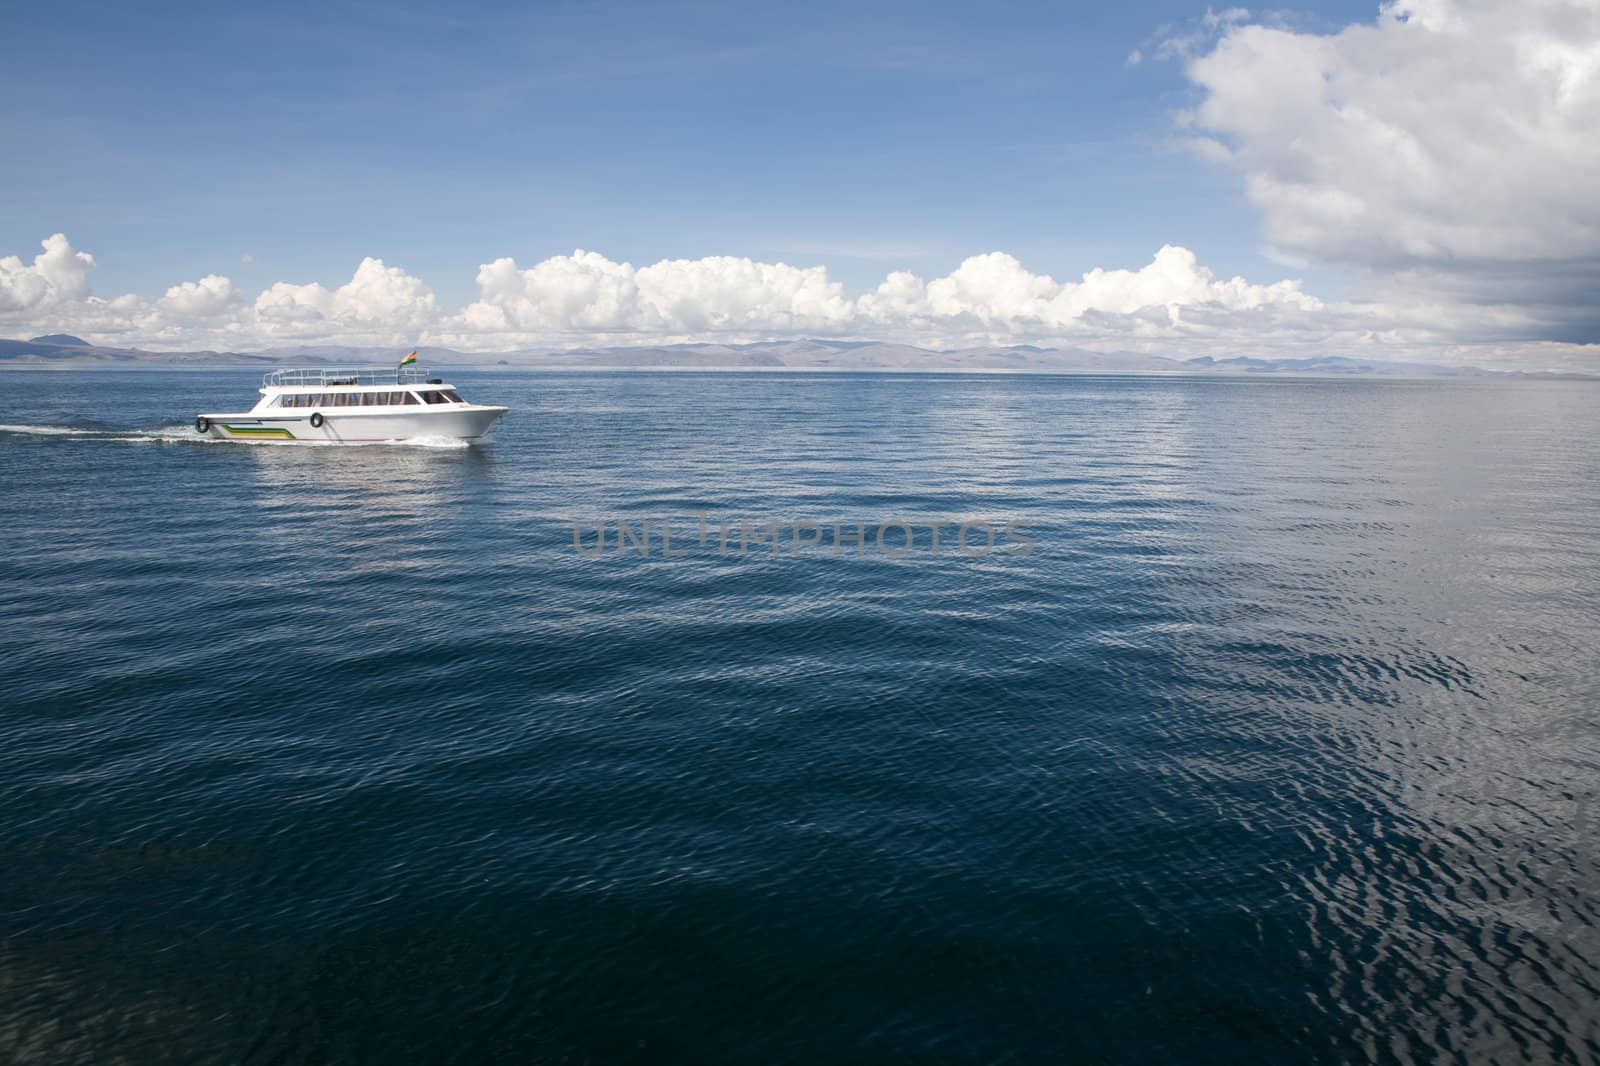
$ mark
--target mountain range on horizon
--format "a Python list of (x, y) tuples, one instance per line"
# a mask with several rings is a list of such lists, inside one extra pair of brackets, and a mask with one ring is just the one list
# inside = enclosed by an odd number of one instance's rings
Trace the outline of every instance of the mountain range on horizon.
[[(942, 351), (902, 343), (805, 338), (793, 340), (740, 343), (699, 343), (569, 348), (529, 348), (490, 353), (465, 352), (443, 347), (419, 346), (421, 361), (483, 367), (678, 369), (786, 369), (886, 371), (947, 370), (988, 370), (1097, 373), (1284, 374), (1424, 378), (1565, 378), (1589, 376), (1554, 372), (1505, 371), (1418, 362), (1393, 362), (1334, 355), (1296, 358), (1222, 357), (1172, 358), (1131, 351), (1102, 352), (1077, 348), (1046, 348), (1029, 345), (976, 347)], [(69, 334), (52, 334), (25, 340), (0, 339), (0, 366), (168, 366), (177, 367), (383, 364), (398, 361), (393, 347), (309, 345), (276, 347), (253, 352), (204, 350), (160, 351), (99, 345)]]

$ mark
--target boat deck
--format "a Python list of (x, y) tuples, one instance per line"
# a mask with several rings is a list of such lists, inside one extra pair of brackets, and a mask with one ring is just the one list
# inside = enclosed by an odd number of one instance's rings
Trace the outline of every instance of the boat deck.
[(428, 371), (424, 369), (380, 368), (303, 368), (274, 370), (263, 375), (263, 388), (303, 387), (378, 386), (400, 386), (429, 384)]

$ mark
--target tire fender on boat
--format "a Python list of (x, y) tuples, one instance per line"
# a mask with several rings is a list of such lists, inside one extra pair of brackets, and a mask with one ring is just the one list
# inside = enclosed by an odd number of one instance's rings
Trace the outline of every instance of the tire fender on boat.
[(195, 422), (195, 428), (198, 433), (204, 434), (209, 431), (211, 425), (210, 420), (203, 416), (198, 416)]
[(314, 412), (310, 415), (309, 422), (312, 428), (321, 428), (326, 420), (321, 412)]

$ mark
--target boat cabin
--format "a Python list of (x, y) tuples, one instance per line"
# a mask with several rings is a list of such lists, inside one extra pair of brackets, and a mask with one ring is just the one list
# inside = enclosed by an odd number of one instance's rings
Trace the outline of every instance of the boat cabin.
[(404, 389), (372, 390), (339, 389), (326, 391), (282, 392), (277, 395), (275, 406), (283, 408), (322, 408), (388, 406), (439, 404), (461, 404), (466, 403), (452, 387), (421, 386)]

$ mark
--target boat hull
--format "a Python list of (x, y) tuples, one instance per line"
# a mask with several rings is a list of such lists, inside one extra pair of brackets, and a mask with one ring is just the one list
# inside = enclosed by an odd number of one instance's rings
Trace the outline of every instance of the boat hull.
[(429, 410), (412, 407), (393, 410), (334, 409), (322, 412), (322, 425), (311, 426), (312, 410), (302, 413), (237, 413), (201, 414), (207, 425), (206, 435), (216, 439), (285, 444), (302, 443), (345, 444), (374, 443), (424, 439), (446, 439), (472, 442), (481, 438), (508, 409), (503, 407), (474, 405)]

